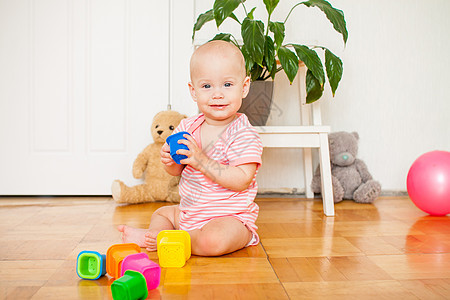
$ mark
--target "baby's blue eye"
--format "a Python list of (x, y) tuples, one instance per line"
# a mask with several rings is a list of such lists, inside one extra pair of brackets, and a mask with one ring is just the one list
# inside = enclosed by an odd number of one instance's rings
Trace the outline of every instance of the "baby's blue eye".
[(203, 88), (207, 88), (207, 89), (211, 87), (209, 84), (205, 84), (204, 83)]
[(225, 83), (225, 87), (231, 87), (231, 83)]

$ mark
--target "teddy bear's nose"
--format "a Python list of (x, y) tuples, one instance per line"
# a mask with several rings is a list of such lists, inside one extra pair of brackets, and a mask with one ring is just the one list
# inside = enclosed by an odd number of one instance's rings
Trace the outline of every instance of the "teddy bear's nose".
[(164, 132), (161, 130), (157, 131), (158, 134), (160, 135)]

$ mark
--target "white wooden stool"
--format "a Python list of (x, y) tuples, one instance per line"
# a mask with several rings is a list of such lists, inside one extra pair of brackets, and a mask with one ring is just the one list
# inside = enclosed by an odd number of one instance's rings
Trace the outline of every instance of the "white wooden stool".
[(330, 131), (330, 126), (321, 125), (321, 121), (320, 104), (316, 102), (312, 104), (306, 104), (306, 73), (307, 69), (305, 65), (300, 64), (298, 76), (300, 93), (301, 109), (301, 125), (297, 126), (255, 126), (261, 136), (263, 147), (288, 148), (303, 148), (304, 158), (305, 184), (306, 198), (313, 198), (314, 196), (310, 186), (313, 176), (312, 155), (311, 148), (318, 148), (322, 191), (323, 208), (325, 216), (334, 216), (334, 207), (331, 172), (329, 150), (328, 139), (328, 135)]

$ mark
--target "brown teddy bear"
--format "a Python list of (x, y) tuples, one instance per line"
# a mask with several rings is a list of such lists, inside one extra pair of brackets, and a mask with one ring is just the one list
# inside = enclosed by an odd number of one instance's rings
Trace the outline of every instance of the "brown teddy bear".
[[(365, 163), (357, 157), (359, 135), (355, 132), (351, 133), (343, 132), (334, 132), (329, 135), (329, 144), (331, 167), (333, 191), (334, 202), (336, 203), (346, 199), (352, 199), (356, 202), (361, 203), (372, 203), (379, 195), (381, 191), (381, 186), (379, 182), (374, 180), (369, 172)], [(314, 193), (321, 193), (321, 185), (320, 168), (317, 168), (311, 186)]]
[(151, 131), (154, 143), (148, 145), (137, 157), (133, 165), (133, 175), (137, 180), (144, 175), (145, 184), (129, 187), (119, 180), (115, 180), (112, 184), (112, 197), (118, 203), (126, 203), (133, 204), (158, 201), (179, 202), (180, 198), (178, 191), (179, 176), (175, 177), (168, 174), (164, 169), (164, 167), (160, 160), (160, 150), (164, 144), (166, 139), (186, 116), (174, 111), (160, 111), (153, 119)]

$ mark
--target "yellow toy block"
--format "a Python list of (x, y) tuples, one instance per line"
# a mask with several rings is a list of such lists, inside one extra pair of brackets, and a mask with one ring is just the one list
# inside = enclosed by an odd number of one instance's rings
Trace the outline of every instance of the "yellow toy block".
[(158, 234), (157, 239), (157, 249), (160, 267), (176, 267), (180, 268), (184, 266), (186, 262), (191, 256), (191, 244), (190, 235), (186, 231), (180, 230), (163, 230)]

